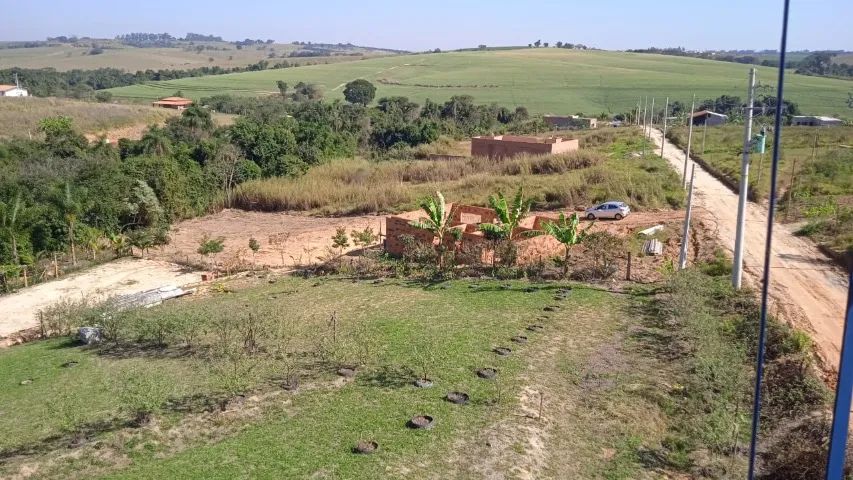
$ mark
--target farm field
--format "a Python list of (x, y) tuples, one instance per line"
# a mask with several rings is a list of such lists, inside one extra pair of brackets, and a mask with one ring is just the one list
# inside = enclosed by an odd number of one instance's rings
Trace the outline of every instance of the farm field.
[[(377, 86), (377, 97), (401, 95), (422, 103), (426, 98), (441, 102), (454, 95), (472, 95), (478, 103), (496, 103), (509, 106), (523, 105), (536, 113), (616, 113), (632, 110), (641, 96), (667, 97), (689, 103), (694, 92), (698, 99), (715, 98), (723, 94), (745, 96), (748, 65), (680, 57), (600, 51), (576, 51), (561, 49), (521, 49), (515, 50), (409, 55), (377, 58), (337, 65), (318, 65), (295, 69), (274, 70), (184, 79), (118, 88), (110, 90), (115, 96), (133, 99), (150, 100), (179, 91), (196, 99), (216, 94), (261, 95), (276, 93), (276, 80), (282, 80), (292, 85), (300, 81), (321, 85), (327, 98), (342, 98), (343, 85), (355, 78), (365, 78)], [(849, 85), (847, 81), (789, 74), (785, 93), (805, 112), (812, 114), (849, 115), (846, 102)], [(776, 70), (758, 66), (759, 78), (763, 84), (774, 84)]]
[(4, 127), (0, 132), (0, 138), (25, 137), (38, 134), (38, 123), (42, 119), (61, 115), (71, 117), (75, 125), (81, 132), (94, 134), (127, 127), (161, 123), (178, 112), (143, 105), (99, 103), (67, 99), (27, 97), (28, 98), (0, 98), (0, 122)]
[[(16, 67), (27, 68), (53, 68), (59, 71), (65, 71), (77, 69), (88, 70), (102, 68), (116, 68), (131, 72), (142, 70), (159, 70), (163, 69), (182, 70), (210, 66), (218, 66), (226, 68), (243, 67), (266, 59), (272, 63), (283, 60), (293, 64), (333, 63), (356, 60), (361, 57), (343, 56), (315, 57), (286, 57), (289, 53), (299, 49), (299, 46), (290, 44), (277, 44), (258, 46), (247, 46), (239, 50), (232, 44), (225, 42), (197, 42), (196, 45), (209, 45), (218, 49), (198, 52), (183, 47), (165, 48), (139, 48), (108, 41), (107, 46), (101, 54), (89, 55), (90, 47), (76, 47), (69, 44), (31, 48), (0, 48), (0, 69)], [(368, 49), (356, 49), (367, 56), (392, 54), (388, 51)], [(271, 51), (275, 52), (277, 58), (268, 58)]]
[[(842, 256), (844, 251), (853, 248), (853, 148), (853, 127), (798, 127), (783, 127), (782, 136), (783, 148), (779, 166), (780, 220), (788, 222), (809, 222), (801, 229), (801, 233), (812, 238)], [(693, 156), (704, 163), (718, 176), (724, 178), (734, 189), (739, 185), (743, 130), (741, 125), (708, 127), (706, 135), (701, 127), (694, 127)], [(752, 196), (760, 200), (766, 199), (770, 188), (770, 164), (772, 157), (772, 134), (768, 133), (766, 154), (752, 154), (749, 183)], [(667, 134), (675, 143), (684, 148), (688, 133), (686, 127), (677, 127)], [(757, 123), (753, 128), (756, 133), (761, 127)]]

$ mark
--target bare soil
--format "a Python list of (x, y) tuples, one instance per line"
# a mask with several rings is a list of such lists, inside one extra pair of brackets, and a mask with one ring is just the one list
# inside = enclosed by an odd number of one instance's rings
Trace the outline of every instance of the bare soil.
[[(790, 226), (777, 223), (774, 227), (771, 260), (770, 288), (772, 299), (770, 311), (789, 323), (808, 332), (815, 342), (824, 371), (833, 379), (839, 361), (844, 322), (848, 283), (844, 271), (807, 239), (795, 236)], [(696, 169), (696, 195), (694, 199), (700, 217), (712, 226), (723, 247), (733, 252), (737, 217), (737, 195), (697, 164)], [(767, 223), (767, 207), (753, 202), (747, 202), (744, 263), (745, 267), (744, 283), (759, 289), (762, 275)], [(683, 173), (684, 152), (666, 140), (663, 154), (677, 172)], [(662, 138), (661, 131), (653, 130), (652, 137), (659, 148)]]
[(158, 260), (124, 258), (52, 281), (32, 286), (12, 294), (0, 296), (0, 345), (5, 337), (20, 331), (38, 327), (37, 312), (64, 298), (104, 298), (117, 295), (134, 293), (169, 285), (186, 286), (201, 281), (200, 273), (190, 272), (178, 265)]

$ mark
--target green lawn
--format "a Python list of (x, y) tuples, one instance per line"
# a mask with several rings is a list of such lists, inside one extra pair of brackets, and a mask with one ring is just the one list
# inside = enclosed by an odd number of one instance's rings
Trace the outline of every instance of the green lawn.
[[(751, 366), (744, 350), (752, 323), (744, 321), (755, 306), (747, 294), (733, 298), (725, 275), (712, 278), (693, 271), (672, 278), (673, 282), (616, 293), (581, 283), (562, 295), (563, 282), (459, 280), (428, 285), (395, 278), (378, 282), (341, 277), (238, 280), (216, 286), (206, 293), (128, 315), (121, 345), (87, 349), (58, 338), (0, 350), (0, 431), (0, 477), (8, 478), (36, 471), (38, 478), (205, 479), (260, 478), (478, 478), (502, 475), (511, 477), (628, 479), (686, 475), (694, 479), (742, 476), (743, 456), (730, 457), (734, 445), (743, 445), (748, 418), (743, 414)], [(236, 346), (258, 346), (256, 355), (263, 358), (284, 342), (302, 378), (298, 392), (283, 391), (279, 363), (244, 371), (243, 402), (229, 402), (226, 410), (199, 408), (205, 398), (223, 395), (216, 346), (228, 321), (237, 327)], [(180, 339), (186, 332), (174, 326), (164, 346), (151, 345), (150, 334), (176, 318), (203, 327), (189, 350)], [(151, 423), (133, 427), (126, 403), (131, 389), (158, 407)], [(789, 382), (806, 395), (791, 406), (794, 416), (822, 401), (819, 386), (805, 388), (799, 378)], [(784, 387), (768, 395), (771, 426), (782, 420), (778, 401), (794, 397)], [(773, 324), (771, 360), (793, 351), (777, 324)], [(420, 413), (435, 417), (434, 429), (417, 431), (406, 428), (407, 419)], [(361, 439), (378, 441), (381, 450), (370, 456), (354, 455), (351, 448)], [(351, 381), (334, 375), (339, 362), (363, 364)], [(411, 383), (423, 363), (435, 386), (418, 390)], [(469, 393), (469, 405), (454, 405), (442, 399), (449, 390)], [(496, 381), (477, 378), (475, 369), (488, 366), (499, 369)], [(491, 351), (497, 345), (514, 349), (510, 357), (498, 357)], [(331, 359), (321, 359), (331, 344), (340, 350)], [(520, 333), (529, 339), (522, 345), (509, 340)], [(81, 445), (68, 445), (83, 432), (87, 440)], [(525, 329), (533, 323), (541, 325), (541, 332)]]
[[(327, 98), (342, 98), (343, 84), (357, 78), (365, 78), (378, 86), (377, 97), (402, 95), (422, 103), (427, 98), (438, 101), (454, 95), (471, 94), (480, 103), (494, 102), (508, 106), (525, 105), (534, 113), (576, 113), (622, 112), (633, 109), (641, 95), (689, 102), (694, 92), (698, 99), (715, 98), (724, 94), (744, 96), (749, 65), (681, 57), (598, 51), (573, 51), (562, 49), (521, 49), (512, 50), (412, 55), (377, 58), (337, 65), (318, 65), (309, 67), (183, 79), (119, 88), (111, 90), (118, 97), (149, 100), (169, 95), (179, 90), (185, 95), (196, 99), (216, 94), (260, 95), (277, 93), (276, 80), (282, 80), (292, 85), (299, 81), (321, 85)], [(845, 104), (850, 82), (790, 74), (786, 83), (786, 94), (806, 112), (813, 114), (849, 115)], [(774, 68), (758, 67), (761, 84), (775, 84)]]

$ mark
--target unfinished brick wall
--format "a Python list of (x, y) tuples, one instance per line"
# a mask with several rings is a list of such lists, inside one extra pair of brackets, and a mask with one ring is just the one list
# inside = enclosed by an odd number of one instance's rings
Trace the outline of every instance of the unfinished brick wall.
[(541, 138), (504, 135), (491, 136), (473, 137), (471, 141), (471, 155), (492, 158), (507, 158), (522, 154), (552, 154), (563, 153), (580, 149), (578, 139), (568, 140), (559, 137)]
[[(461, 240), (457, 242), (451, 234), (445, 240), (446, 246), (458, 252), (480, 250), (480, 262), (490, 263), (494, 255), (488, 241), (479, 229), (479, 223), (493, 223), (496, 219), (495, 211), (488, 208), (465, 205), (448, 205), (451, 212), (449, 219), (452, 228), (463, 230)], [(525, 234), (531, 230), (541, 230), (543, 221), (554, 221), (554, 218), (545, 216), (534, 216), (524, 219), (520, 227), (516, 229), (513, 236), (518, 248), (518, 264), (525, 264), (548, 259), (563, 252), (562, 245), (551, 237), (544, 235), (530, 238)], [(386, 217), (386, 252), (395, 256), (401, 256), (405, 250), (400, 236), (410, 235), (418, 241), (428, 245), (435, 245), (435, 240), (431, 232), (410, 226), (410, 220), (402, 217)]]

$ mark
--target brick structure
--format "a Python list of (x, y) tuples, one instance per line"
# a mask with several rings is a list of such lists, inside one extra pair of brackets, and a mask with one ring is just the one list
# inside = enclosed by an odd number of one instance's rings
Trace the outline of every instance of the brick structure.
[(497, 136), (481, 136), (473, 137), (471, 141), (471, 155), (476, 156), (494, 158), (506, 158), (521, 154), (555, 154), (578, 150), (580, 145), (577, 139), (569, 140), (558, 137), (541, 138), (505, 135)]
[[(496, 217), (493, 209), (466, 205), (449, 204), (447, 208), (451, 211), (449, 220), (451, 227), (462, 231), (461, 240), (457, 242), (450, 234), (445, 240), (447, 247), (460, 251), (480, 248), (480, 260), (485, 263), (491, 262), (493, 254), (483, 233), (479, 229), (479, 224), (496, 222)], [(532, 216), (524, 219), (514, 234), (514, 240), (518, 249), (517, 263), (524, 264), (547, 259), (555, 255), (562, 255), (562, 245), (550, 236), (545, 235), (527, 238), (524, 233), (533, 230), (541, 230), (543, 222), (555, 220), (552, 216)], [(400, 237), (408, 235), (420, 243), (435, 245), (435, 239), (429, 231), (410, 226), (411, 218), (417, 218), (417, 211), (402, 216), (391, 216), (386, 218), (385, 229), (386, 234), (385, 247), (387, 253), (394, 256), (401, 256), (405, 248)]]

